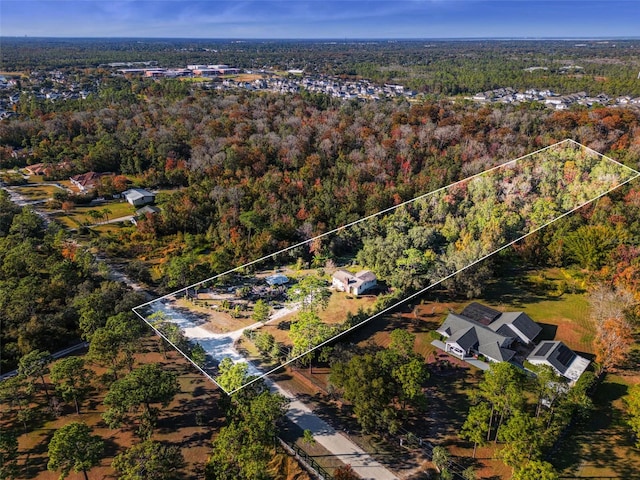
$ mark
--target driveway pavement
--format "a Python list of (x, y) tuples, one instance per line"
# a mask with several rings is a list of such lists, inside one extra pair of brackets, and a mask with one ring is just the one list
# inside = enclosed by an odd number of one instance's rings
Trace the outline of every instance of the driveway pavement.
[[(289, 407), (286, 416), (303, 430), (310, 430), (313, 434), (315, 441), (329, 451), (344, 463), (349, 464), (360, 477), (367, 480), (397, 480), (397, 476), (383, 466), (350, 440), (347, 436), (337, 431), (314, 413), (310, 408), (299, 400), (295, 396), (270, 379), (264, 378), (272, 392), (278, 392), (290, 400)], [(149, 305), (157, 311), (162, 311), (168, 320), (178, 325), (183, 331), (186, 337), (201, 344), (209, 357), (219, 361), (225, 357), (229, 357), (235, 362), (247, 360), (234, 349), (234, 342), (241, 336), (244, 329), (226, 333), (216, 334), (205, 329), (197, 317), (189, 317), (181, 310), (175, 309), (163, 301), (158, 301)], [(249, 375), (263, 375), (255, 366), (249, 362)], [(258, 323), (246, 328), (256, 327), (262, 324)]]

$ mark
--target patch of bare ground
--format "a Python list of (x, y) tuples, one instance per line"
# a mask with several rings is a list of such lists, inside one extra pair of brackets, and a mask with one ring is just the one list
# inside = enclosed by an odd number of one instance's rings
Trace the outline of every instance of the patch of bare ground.
[[(155, 336), (142, 339), (140, 353), (136, 354), (136, 364), (149, 363), (160, 363), (165, 368), (178, 374), (180, 392), (169, 405), (161, 410), (160, 419), (151, 439), (179, 446), (187, 464), (180, 472), (180, 478), (191, 480), (201, 480), (204, 475), (204, 468), (210, 452), (212, 435), (224, 424), (223, 411), (218, 407), (222, 392), (202, 376), (178, 353), (171, 351), (164, 357), (159, 351), (159, 345)], [(105, 409), (103, 401), (108, 389), (108, 380), (105, 369), (94, 365), (89, 365), (94, 372), (92, 383), (94, 390), (87, 401), (82, 405), (80, 415), (76, 414), (72, 405), (63, 405), (60, 417), (49, 415), (42, 409), (38, 419), (32, 422), (30, 431), (19, 436), (19, 479), (57, 480), (60, 473), (47, 471), (47, 454), (48, 444), (56, 429), (72, 421), (84, 422), (93, 429), (93, 433), (102, 437), (105, 443), (105, 453), (99, 465), (90, 470), (89, 476), (92, 480), (118, 478), (111, 466), (114, 456), (141, 440), (135, 434), (137, 424), (133, 423), (118, 429), (109, 429), (102, 420), (101, 416)], [(282, 463), (287, 480), (308, 480), (308, 476), (299, 466), (296, 461), (287, 456), (280, 458), (276, 456), (274, 460)], [(6, 414), (7, 406), (1, 405), (0, 428), (6, 428), (13, 422)], [(84, 478), (82, 473), (71, 473), (68, 478), (74, 480)], [(44, 393), (39, 391), (34, 401), (44, 403)], [(50, 379), (46, 378), (51, 392)], [(31, 407), (38, 408), (35, 402)]]
[(225, 333), (242, 329), (254, 323), (249, 316), (244, 316), (237, 318), (232, 317), (229, 313), (218, 310), (210, 306), (195, 304), (185, 298), (180, 298), (171, 302), (171, 307), (192, 319), (198, 319), (202, 327), (213, 333)]

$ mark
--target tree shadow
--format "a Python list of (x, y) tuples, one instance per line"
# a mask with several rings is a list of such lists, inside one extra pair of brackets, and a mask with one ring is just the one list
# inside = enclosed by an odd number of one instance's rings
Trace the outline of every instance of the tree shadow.
[[(633, 348), (629, 353), (620, 368), (624, 370), (631, 371), (635, 371), (640, 370), (640, 348)], [(636, 340), (637, 344), (639, 342)]]
[(43, 472), (47, 471), (48, 455), (48, 445), (56, 429), (48, 429), (30, 433), (30, 435), (37, 435), (41, 439), (27, 450), (23, 465), (19, 465), (19, 478), (36, 478)]
[[(619, 447), (633, 445), (632, 439), (626, 439), (623, 432), (620, 432), (622, 422), (621, 413), (612, 403), (627, 394), (628, 387), (623, 384), (605, 381), (598, 386), (593, 396), (594, 409), (587, 418), (576, 421), (569, 429), (566, 434), (559, 442), (555, 452), (551, 455), (554, 465), (560, 470), (572, 470), (586, 461), (600, 468), (614, 469), (624, 475), (619, 478), (633, 478), (637, 470), (637, 461), (633, 462), (629, 459), (620, 457)], [(603, 434), (609, 439), (603, 441)]]
[(114, 457), (123, 449), (120, 445), (112, 440), (112, 438), (106, 438), (102, 437), (104, 444), (104, 453), (103, 457)]

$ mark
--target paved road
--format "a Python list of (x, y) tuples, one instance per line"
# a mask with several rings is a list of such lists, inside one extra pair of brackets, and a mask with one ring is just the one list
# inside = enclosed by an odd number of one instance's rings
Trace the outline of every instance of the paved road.
[[(78, 350), (88, 348), (89, 344), (88, 342), (82, 342), (75, 345), (59, 351), (54, 353), (49, 356), (54, 359), (58, 359), (66, 356)], [(1, 375), (0, 376), (0, 381), (10, 378), (18, 374), (18, 370), (14, 370)]]
[(396, 480), (398, 477), (375, 460), (363, 450), (351, 441), (348, 437), (337, 431), (312, 412), (308, 406), (293, 397), (289, 392), (274, 384), (277, 391), (291, 400), (286, 416), (303, 430), (310, 430), (313, 434), (315, 441), (328, 450), (345, 464), (349, 464), (361, 478), (369, 480)]
[[(317, 443), (321, 445), (346, 464), (350, 464), (356, 473), (364, 479), (379, 480), (394, 480), (399, 478), (375, 460), (343, 434), (337, 431), (323, 420), (312, 412), (310, 408), (299, 400), (291, 393), (269, 379), (264, 379), (271, 390), (280, 393), (291, 401), (286, 416), (302, 429), (311, 431)], [(163, 301), (158, 301), (150, 305), (157, 311), (160, 310), (166, 315), (167, 319), (177, 324), (184, 332), (186, 337), (200, 343), (210, 357), (219, 361), (225, 357), (229, 357), (235, 362), (247, 360), (234, 348), (234, 341), (241, 336), (244, 329), (220, 334), (212, 333), (201, 326), (201, 322), (196, 318), (185, 315), (181, 310), (175, 309)], [(253, 375), (263, 375), (253, 364), (249, 363), (249, 373)], [(258, 323), (252, 326), (262, 325)]]

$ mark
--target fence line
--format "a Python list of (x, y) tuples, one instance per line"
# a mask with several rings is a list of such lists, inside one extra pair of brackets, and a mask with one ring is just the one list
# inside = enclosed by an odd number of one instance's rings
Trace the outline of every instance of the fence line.
[(314, 458), (308, 455), (306, 451), (294, 444), (289, 443), (277, 436), (276, 438), (282, 448), (297, 459), (304, 467), (307, 471), (320, 480), (334, 480), (334, 477), (326, 471), (323, 467), (318, 464)]

